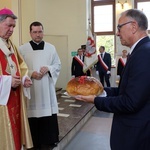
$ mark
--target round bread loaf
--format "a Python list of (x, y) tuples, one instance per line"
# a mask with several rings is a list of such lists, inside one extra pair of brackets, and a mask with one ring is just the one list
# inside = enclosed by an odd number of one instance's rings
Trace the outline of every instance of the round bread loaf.
[(85, 76), (80, 76), (82, 77), (77, 77), (72, 79), (68, 82), (66, 90), (67, 92), (70, 96), (83, 95), (85, 96), (90, 95), (100, 95), (103, 91), (103, 87), (99, 80), (93, 77)]

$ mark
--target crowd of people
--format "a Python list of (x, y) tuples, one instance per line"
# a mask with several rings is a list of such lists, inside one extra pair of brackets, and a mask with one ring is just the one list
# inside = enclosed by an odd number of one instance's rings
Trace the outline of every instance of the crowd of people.
[[(97, 76), (98, 76), (100, 81), (104, 87), (111, 87), (110, 79), (111, 75), (111, 72), (112, 62), (110, 53), (106, 52), (105, 50), (105, 46), (100, 46), (99, 49), (99, 54), (97, 55), (98, 59), (97, 63), (94, 65), (95, 69), (96, 72), (95, 72)], [(84, 55), (86, 48), (85, 46), (84, 49), (81, 45), (81, 48), (78, 48), (77, 53), (77, 55), (72, 58), (71, 72), (72, 78), (83, 76), (92, 76), (92, 70), (91, 68), (85, 72), (83, 72), (84, 59), (86, 56)], [(121, 76), (124, 68), (126, 64), (127, 60), (128, 52), (125, 48), (123, 51), (122, 49), (122, 55), (117, 59), (116, 72), (116, 78), (117, 78), (116, 82), (119, 82)], [(114, 75), (115, 77), (115, 74)]]
[[(110, 79), (111, 75), (111, 72), (112, 62), (110, 53), (109, 53), (105, 51), (105, 46), (100, 46), (99, 49), (99, 54), (97, 55), (98, 59), (97, 63), (94, 65), (95, 69), (96, 72), (95, 72), (103, 86), (104, 86), (104, 88), (106, 83), (106, 87), (111, 87)], [(92, 69), (90, 69), (85, 72), (83, 72), (83, 70), (84, 60), (86, 56), (84, 55), (86, 47), (83, 48), (81, 45), (81, 48), (78, 48), (77, 53), (77, 55), (72, 58), (71, 72), (72, 78), (83, 76), (92, 76)], [(119, 57), (116, 68), (116, 74), (118, 79), (120, 79), (120, 77), (127, 61), (127, 57), (128, 53), (126, 49), (122, 50), (122, 55)]]
[[(5, 8), (0, 10), (0, 94), (0, 134), (0, 149), (11, 150), (21, 150), (24, 146), (28, 149), (33, 147), (36, 150), (44, 148), (44, 149), (48, 149), (52, 146), (56, 146), (59, 141), (59, 130), (57, 117), (58, 109), (57, 99), (55, 90), (55, 86), (61, 69), (61, 62), (57, 53), (55, 46), (43, 40), (44, 30), (42, 23), (35, 21), (30, 24), (29, 28), (31, 39), (29, 42), (23, 44), (17, 49), (10, 39), (16, 25), (17, 16), (9, 9)], [(150, 107), (150, 96), (149, 92), (150, 80), (149, 81), (150, 73), (146, 65), (150, 63), (150, 40), (147, 33), (148, 21), (144, 13), (135, 9), (130, 9), (123, 12), (118, 21), (117, 32), (116, 36), (120, 37), (121, 44), (130, 48), (129, 57), (127, 57), (127, 50), (122, 50), (122, 56), (118, 59), (117, 70), (117, 74), (120, 78), (119, 87), (112, 88), (109, 80), (111, 75), (111, 55), (105, 51), (105, 46), (100, 46), (99, 50), (98, 61), (96, 64), (96, 72), (103, 86), (105, 81), (107, 87), (104, 88), (107, 94), (107, 97), (100, 97), (93, 95), (85, 96), (79, 95), (76, 99), (78, 100), (95, 104), (97, 109), (103, 111), (114, 113), (113, 119), (110, 142), (112, 150), (150, 150), (150, 145), (149, 141), (150, 137), (150, 117), (149, 113)], [(83, 69), (85, 46), (77, 49), (77, 55), (72, 58), (71, 72), (72, 78), (78, 77), (83, 75), (92, 76), (90, 69), (83, 73)]]

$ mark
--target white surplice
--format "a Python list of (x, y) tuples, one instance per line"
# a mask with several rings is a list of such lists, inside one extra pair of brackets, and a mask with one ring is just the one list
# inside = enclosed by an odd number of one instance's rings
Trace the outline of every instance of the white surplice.
[(29, 69), (29, 76), (30, 74), (30, 77), (34, 70), (35, 71), (39, 71), (42, 66), (46, 66), (48, 67), (52, 77), (50, 77), (48, 73), (44, 75), (42, 79), (40, 80), (38, 80), (32, 79), (33, 84), (31, 87), (31, 99), (29, 100), (28, 101), (27, 107), (28, 111), (28, 117), (37, 117), (50, 116), (53, 114), (59, 113), (58, 112), (58, 107), (55, 89), (55, 85), (59, 75), (61, 67), (61, 63), (58, 55), (54, 46), (49, 43), (45, 42), (44, 49), (42, 50), (33, 50), (30, 44), (31, 43), (26, 43), (23, 45), (19, 47), (20, 52), (22, 55)]
[(12, 77), (11, 76), (3, 75), (1, 76), (0, 77), (0, 105), (6, 105), (9, 99), (10, 92), (11, 88)]

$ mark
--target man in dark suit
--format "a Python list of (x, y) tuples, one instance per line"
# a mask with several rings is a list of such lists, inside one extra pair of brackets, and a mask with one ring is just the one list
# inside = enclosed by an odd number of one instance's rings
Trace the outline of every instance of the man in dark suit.
[(82, 76), (86, 76), (84, 75), (90, 76), (89, 70), (85, 73), (83, 72), (84, 58), (83, 49), (81, 48), (80, 47), (77, 51), (77, 56), (74, 56), (72, 60), (71, 71), (72, 76), (73, 78), (75, 77)]
[(100, 52), (100, 54), (98, 56), (98, 61), (96, 65), (96, 72), (99, 76), (101, 82), (104, 87), (104, 77), (105, 79), (105, 80), (107, 87), (110, 87), (110, 80), (109, 82), (111, 67), (111, 55), (109, 53), (105, 52), (105, 48), (104, 46), (100, 46), (99, 50)]
[(121, 14), (119, 20), (117, 36), (121, 37), (120, 38), (121, 44), (130, 48), (130, 55), (123, 71), (118, 88), (107, 88), (105, 89), (107, 93), (107, 97), (97, 97), (93, 95), (87, 96), (78, 96), (78, 100), (82, 100), (88, 102), (94, 103), (97, 109), (103, 111), (114, 113), (112, 125), (111, 136), (110, 142), (112, 150), (150, 150), (150, 71), (147, 66), (150, 64), (150, 40), (147, 33), (148, 23), (148, 19), (142, 11), (134, 9), (129, 9)]

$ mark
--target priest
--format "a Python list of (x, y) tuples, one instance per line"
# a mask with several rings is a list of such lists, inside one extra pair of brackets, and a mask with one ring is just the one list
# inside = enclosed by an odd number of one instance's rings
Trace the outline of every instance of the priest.
[(55, 89), (55, 85), (60, 72), (61, 67), (61, 63), (58, 55), (55, 48), (56, 47), (51, 44), (44, 41), (43, 40), (43, 25), (39, 22), (35, 22), (31, 23), (30, 28), (30, 35), (32, 39), (31, 41), (20, 46), (19, 50), (28, 66), (29, 70), (29, 74), (32, 80), (33, 84), (31, 88), (31, 100), (29, 100), (27, 105), (29, 121), (32, 137), (35, 150), (36, 149), (45, 148), (43, 149), (48, 149), (52, 146), (56, 146), (56, 145), (59, 140), (58, 136), (59, 136), (58, 122), (57, 119), (58, 107)]

